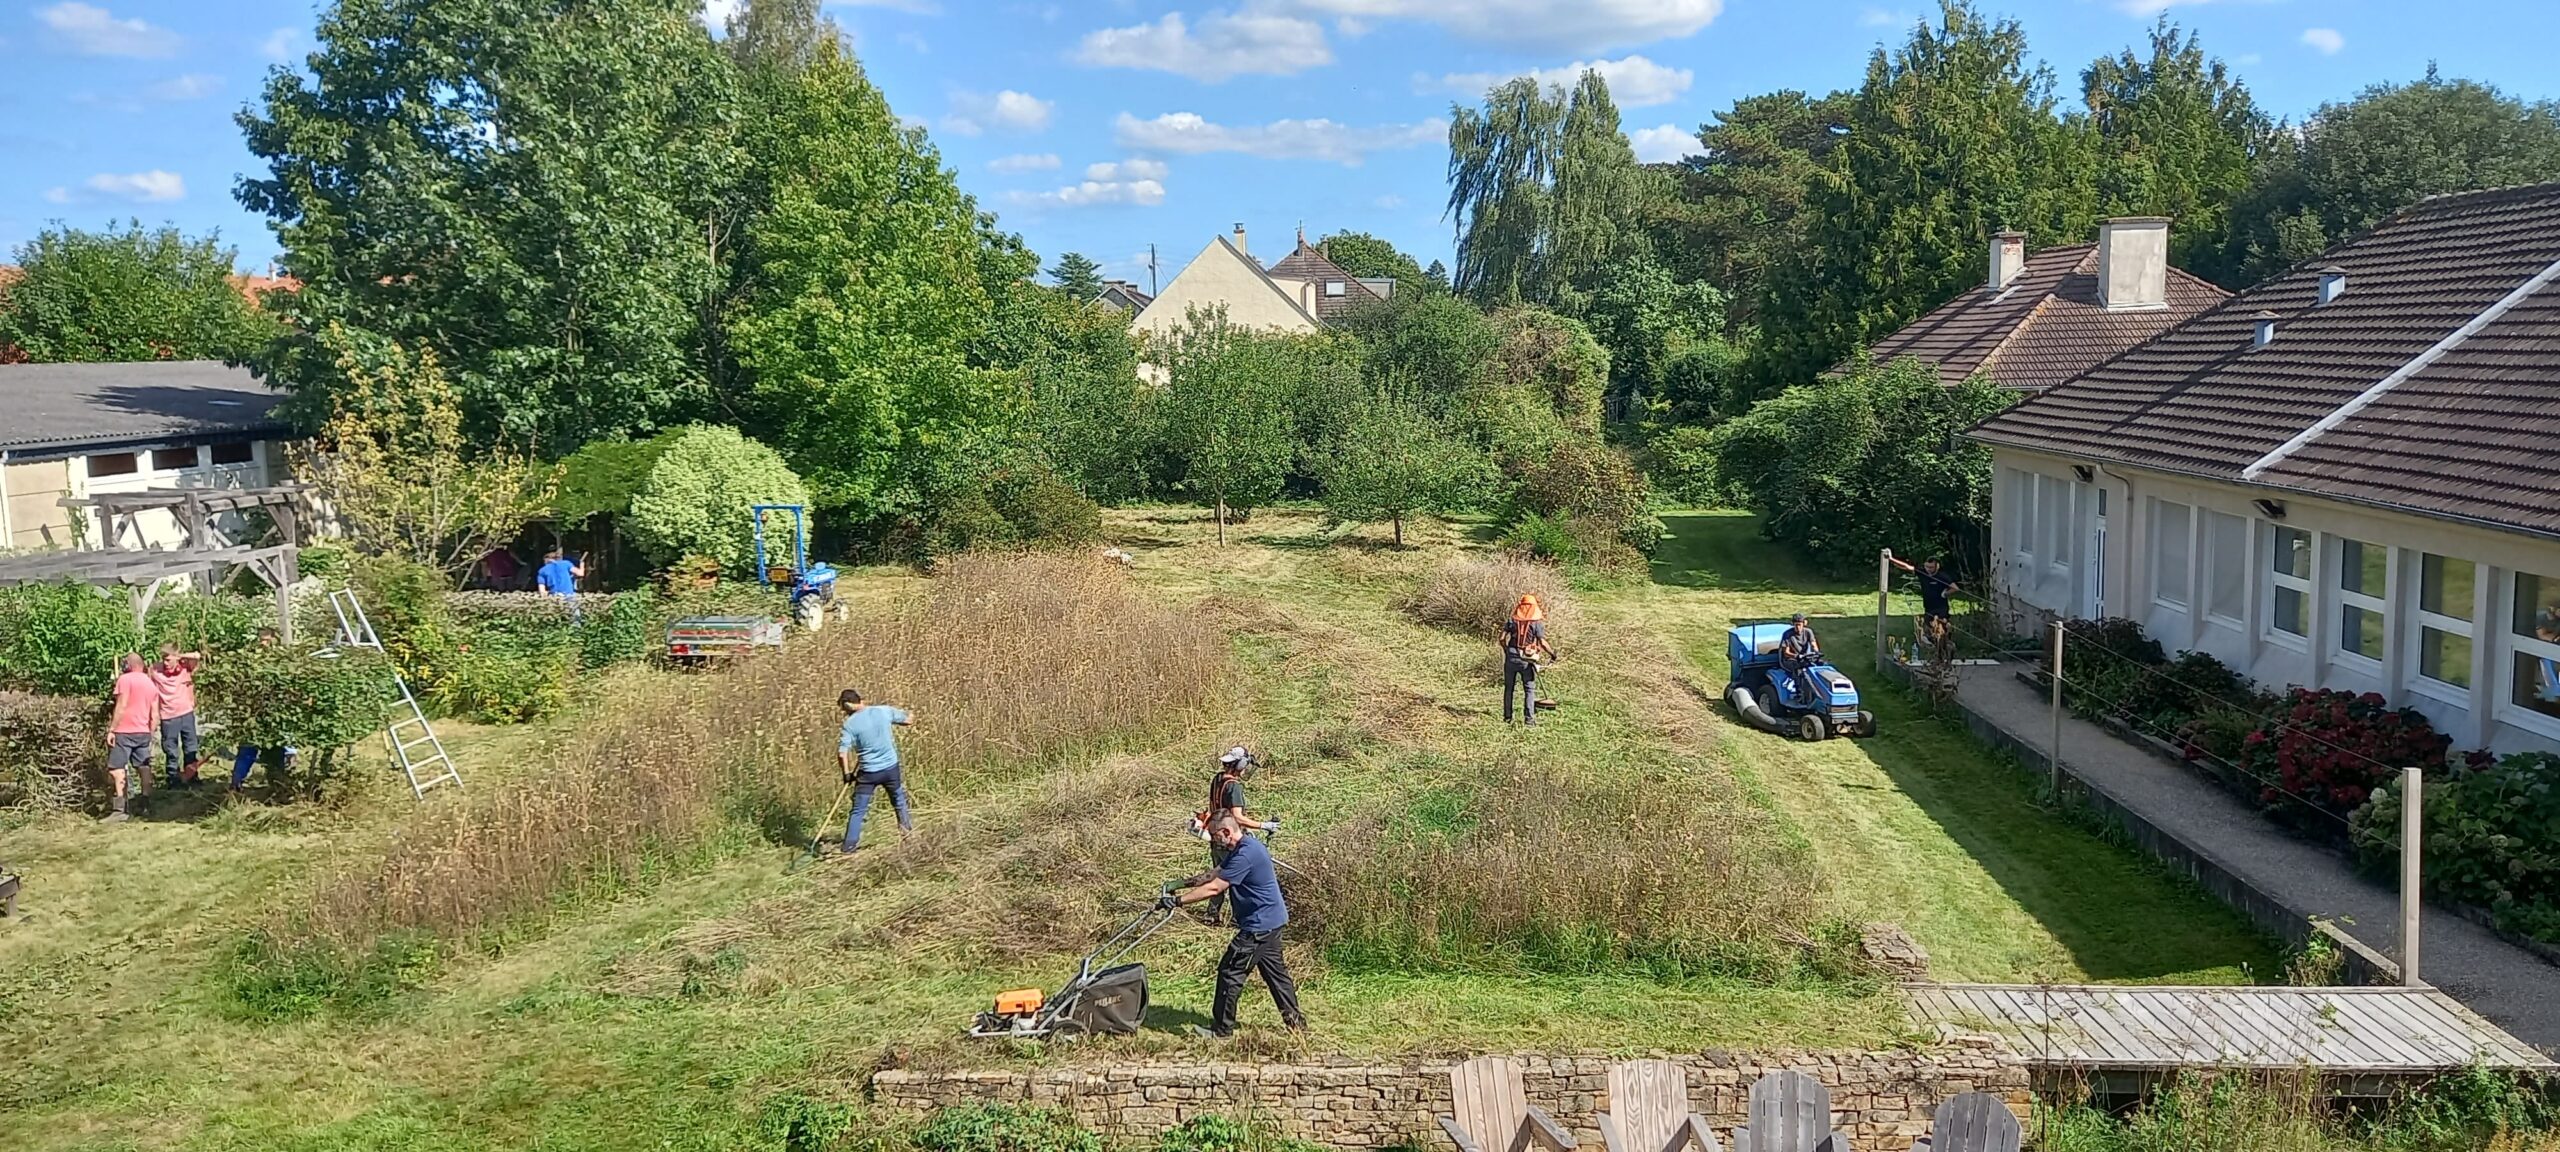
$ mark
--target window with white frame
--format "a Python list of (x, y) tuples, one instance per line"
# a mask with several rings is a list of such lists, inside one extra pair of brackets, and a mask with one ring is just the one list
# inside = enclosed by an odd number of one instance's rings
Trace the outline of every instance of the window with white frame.
[(2310, 533), (2298, 529), (2270, 524), (2266, 535), (2270, 541), (2268, 634), (2276, 638), (2307, 639), (2312, 599), (2312, 549)]
[(2385, 595), (2389, 555), (2388, 548), (2340, 537), (2337, 548), (2339, 604), (2338, 651), (2378, 662), (2382, 658), (2387, 621)]
[(2206, 614), (2234, 628), (2242, 627), (2245, 611), (2247, 551), (2247, 521), (2241, 517), (2207, 510), (2204, 515)]
[(2071, 515), (2071, 493), (2069, 483), (2056, 477), (2039, 474), (2036, 481), (2039, 489), (2038, 506), (2041, 532), (2038, 549), (2050, 570), (2060, 570), (2065, 566), (2070, 549), (2068, 538)]
[(2511, 633), (2509, 641), (2513, 653), (2509, 699), (2516, 707), (2560, 722), (2560, 578), (2518, 572), (2513, 576)]
[(2419, 595), (2415, 621), (2417, 673), (2421, 682), (2467, 691), (2472, 683), (2473, 623), (2477, 569), (2471, 560), (2422, 553), (2419, 564)]
[(2153, 551), (2153, 595), (2158, 603), (2183, 611), (2189, 604), (2192, 545), (2192, 508), (2186, 504), (2154, 499), (2152, 503)]
[(2007, 494), (2007, 547), (2010, 552), (2023, 558), (2032, 552), (2032, 528), (2035, 512), (2035, 494), (2031, 476), (2017, 469), (2003, 469), (2002, 482)]

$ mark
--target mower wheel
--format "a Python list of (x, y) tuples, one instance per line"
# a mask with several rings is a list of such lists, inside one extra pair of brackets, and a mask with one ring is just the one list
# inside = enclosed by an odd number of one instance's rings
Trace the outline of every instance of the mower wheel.
[(1754, 699), (1764, 714), (1774, 718), (1779, 715), (1778, 702), (1778, 695), (1774, 686), (1764, 683), (1757, 687), (1754, 693)]
[(1828, 739), (1832, 734), (1830, 722), (1822, 714), (1809, 713), (1799, 717), (1799, 737), (1807, 742), (1818, 742)]
[(1084, 1021), (1062, 1016), (1054, 1022), (1048, 1034), (1048, 1038), (1055, 1040), (1071, 1043), (1084, 1039), (1088, 1034), (1089, 1030)]
[(1858, 715), (1858, 734), (1867, 737), (1874, 737), (1877, 732), (1877, 721), (1874, 713), (1870, 711), (1861, 711)]

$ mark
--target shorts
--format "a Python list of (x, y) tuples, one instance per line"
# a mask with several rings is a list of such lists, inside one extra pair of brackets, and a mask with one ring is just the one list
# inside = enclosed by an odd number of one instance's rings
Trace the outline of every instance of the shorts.
[(111, 770), (120, 770), (128, 768), (147, 768), (152, 759), (153, 734), (148, 732), (130, 733), (113, 733), (106, 766)]

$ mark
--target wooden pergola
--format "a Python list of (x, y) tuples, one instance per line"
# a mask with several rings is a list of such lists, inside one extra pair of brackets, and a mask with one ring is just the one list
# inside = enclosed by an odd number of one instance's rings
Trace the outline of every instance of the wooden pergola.
[[(163, 549), (113, 547), (0, 555), (0, 587), (45, 583), (76, 582), (102, 588), (137, 588), (131, 607), (139, 628), (162, 587), (179, 578), (195, 579), (208, 591), (238, 569), (247, 568), (274, 592), (279, 636), (288, 642), (293, 638), (289, 588), (298, 578), (299, 540), (305, 491), (296, 485), (253, 489), (159, 489), (62, 500), (64, 507), (92, 509), (104, 540), (119, 541), (139, 513), (156, 509), (170, 512), (188, 541), (180, 547)], [(245, 545), (232, 542), (213, 522), (218, 514), (265, 508), (282, 539), (275, 544)]]

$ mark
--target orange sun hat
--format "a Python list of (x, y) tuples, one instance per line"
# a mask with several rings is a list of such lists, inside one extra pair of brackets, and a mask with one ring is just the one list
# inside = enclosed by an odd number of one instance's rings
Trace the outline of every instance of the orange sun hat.
[(1535, 595), (1523, 594), (1515, 608), (1512, 618), (1516, 621), (1543, 621), (1543, 611)]

